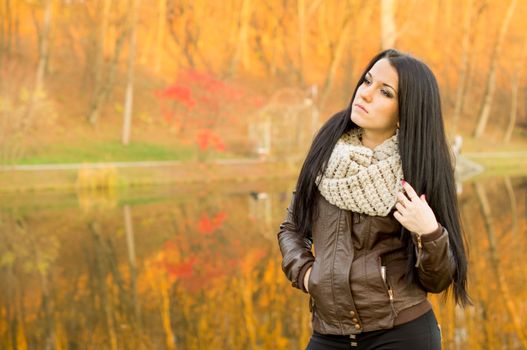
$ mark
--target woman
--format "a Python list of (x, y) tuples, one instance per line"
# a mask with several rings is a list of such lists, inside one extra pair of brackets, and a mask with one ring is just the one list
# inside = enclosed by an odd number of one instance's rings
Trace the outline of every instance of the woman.
[(285, 220), (280, 226), (278, 238), (283, 259), (281, 267), (294, 287), (310, 294), (313, 334), (306, 349), (441, 349), (440, 329), (427, 296), (428, 292), (436, 293), (452, 290), (457, 303), (463, 306), (470, 303), (466, 288), (467, 265), (456, 195), (453, 165), (444, 130), (438, 86), (434, 75), (423, 62), (390, 48), (374, 57), (361, 76), (348, 107), (328, 120), (315, 137), (301, 170)]

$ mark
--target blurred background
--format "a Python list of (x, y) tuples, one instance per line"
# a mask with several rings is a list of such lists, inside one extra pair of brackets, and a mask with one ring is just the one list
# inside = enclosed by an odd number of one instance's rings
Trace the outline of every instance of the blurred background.
[(382, 49), (393, 47), (422, 59), (432, 68), (440, 85), (444, 118), (449, 140), (457, 157), (456, 177), (462, 217), (470, 252), (469, 290), (475, 306), (462, 310), (438, 296), (430, 296), (443, 331), (443, 349), (527, 349), (527, 268), (522, 259), (527, 247), (527, 40), (525, 23), (527, 0), (499, 0), (223, 0), (0, 0), (0, 349), (304, 349), (311, 334), (308, 296), (292, 287), (283, 274), (276, 233), (285, 215), (305, 154), (315, 133), (327, 119), (347, 106), (361, 72), (371, 58)]

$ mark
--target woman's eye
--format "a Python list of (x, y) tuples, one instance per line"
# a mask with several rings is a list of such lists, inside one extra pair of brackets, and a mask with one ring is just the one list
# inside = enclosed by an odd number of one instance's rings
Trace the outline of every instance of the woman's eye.
[[(381, 88), (381, 93), (387, 97), (391, 98), (392, 97), (393, 97), (391, 93), (386, 90), (382, 89)], [(365, 83), (363, 84), (370, 85), (371, 83), (371, 81), (366, 78), (364, 78), (363, 82)]]

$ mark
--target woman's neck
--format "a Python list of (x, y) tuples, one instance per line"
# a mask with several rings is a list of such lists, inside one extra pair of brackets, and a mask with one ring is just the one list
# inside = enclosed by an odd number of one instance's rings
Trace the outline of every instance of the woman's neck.
[(382, 133), (375, 133), (370, 131), (368, 132), (367, 130), (363, 130), (361, 137), (361, 141), (362, 145), (371, 149), (373, 149), (395, 134), (394, 132)]

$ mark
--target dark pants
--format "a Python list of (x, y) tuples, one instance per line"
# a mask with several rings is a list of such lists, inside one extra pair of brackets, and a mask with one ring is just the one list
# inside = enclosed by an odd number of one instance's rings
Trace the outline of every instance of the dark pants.
[(335, 335), (321, 334), (315, 331), (312, 336), (307, 346), (306, 350), (332, 350), (336, 349), (359, 350), (411, 350), (415, 349), (422, 350), (441, 350), (441, 336), (439, 327), (432, 309), (428, 312), (414, 320), (394, 327), (390, 329), (366, 332), (356, 335), (354, 340), (348, 335)]

